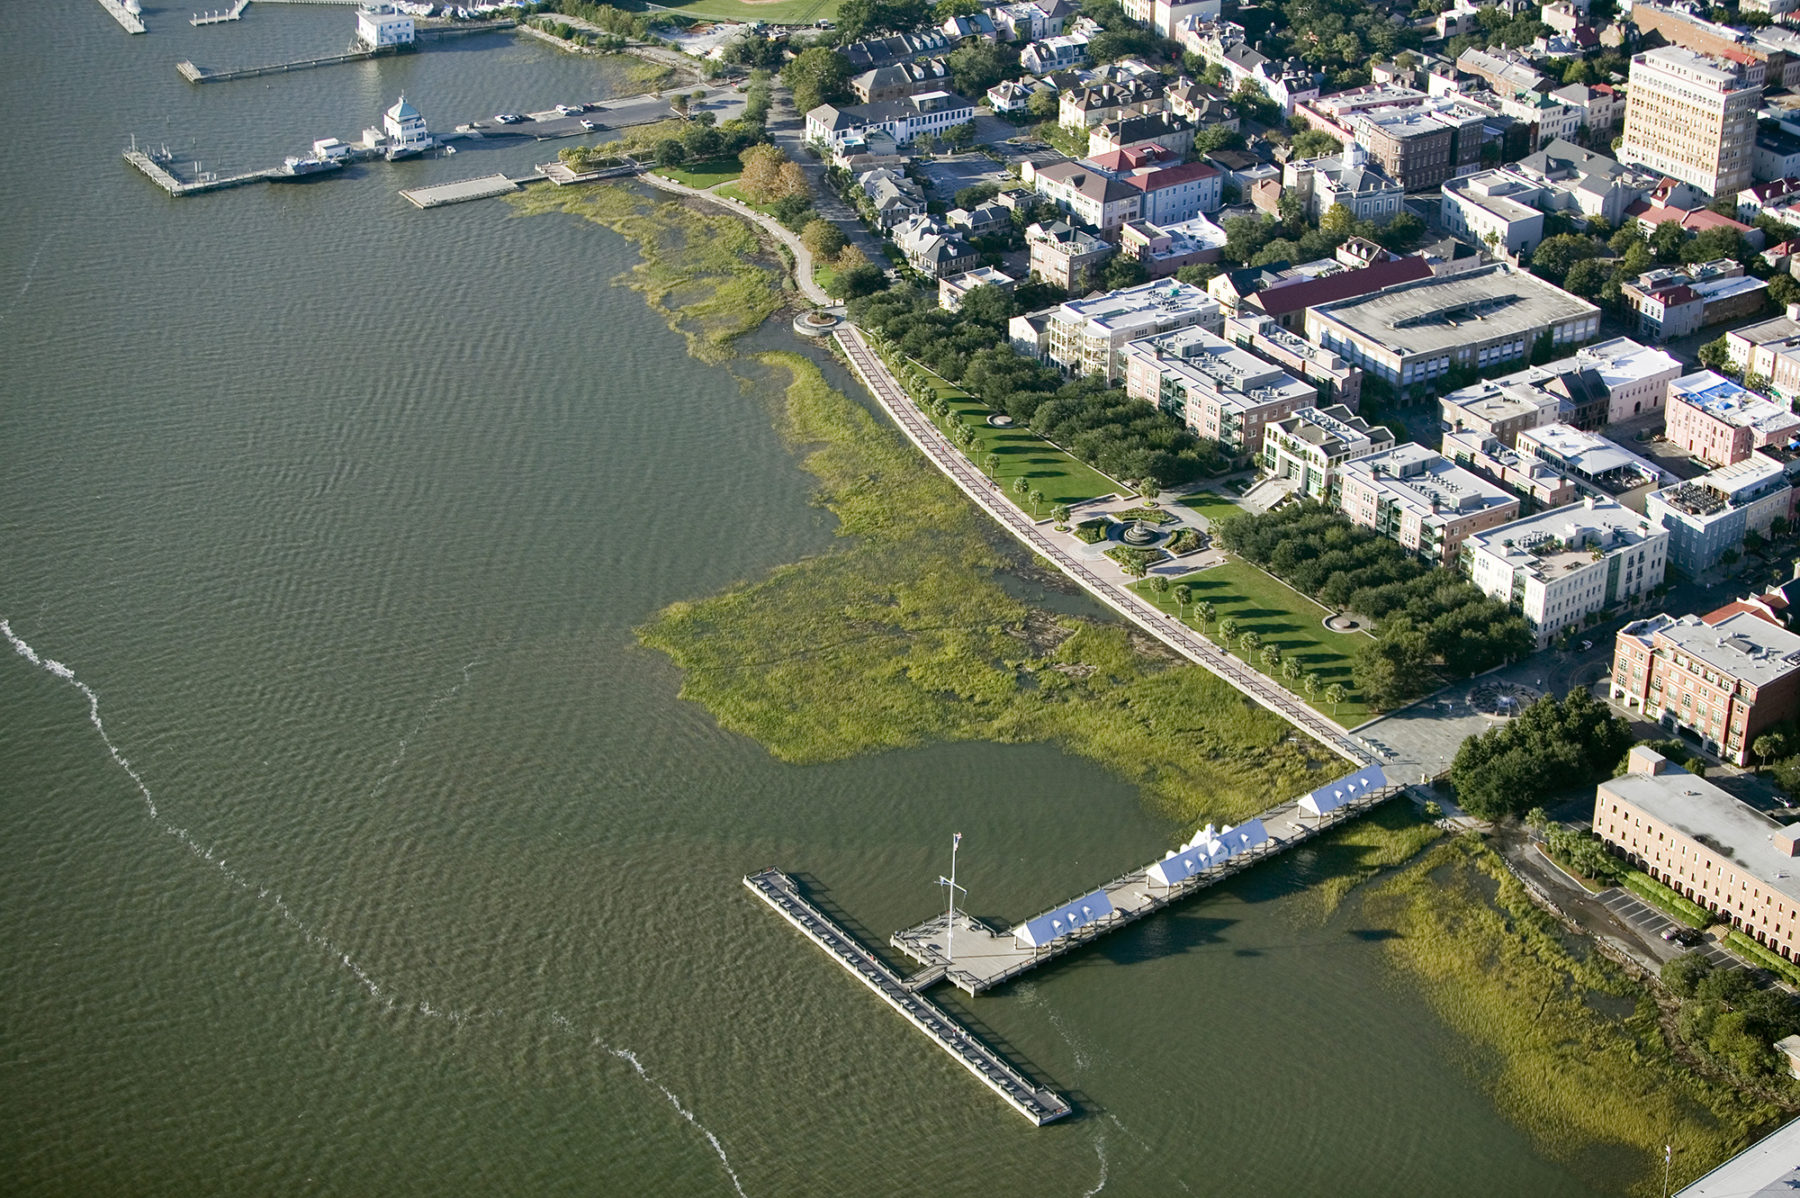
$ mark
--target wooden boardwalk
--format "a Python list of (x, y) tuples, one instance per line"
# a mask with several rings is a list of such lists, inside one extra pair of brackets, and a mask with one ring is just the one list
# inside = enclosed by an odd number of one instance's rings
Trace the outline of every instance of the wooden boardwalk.
[(102, 7), (128, 32), (134, 34), (142, 34), (146, 32), (146, 27), (138, 14), (132, 12), (119, 0), (99, 0)]
[(796, 880), (779, 870), (768, 869), (744, 878), (746, 886), (919, 1030), (924, 1033), (1021, 1114), (1039, 1126), (1067, 1116), (1073, 1108), (1056, 1092), (1040, 1087), (927, 998), (877, 958), (874, 953), (802, 895)]
[(187, 181), (180, 179), (144, 151), (129, 148), (123, 155), (125, 160), (143, 173), (171, 196), (179, 197), (268, 181), (277, 174), (273, 169), (246, 172), (227, 176), (208, 174), (197, 180)]

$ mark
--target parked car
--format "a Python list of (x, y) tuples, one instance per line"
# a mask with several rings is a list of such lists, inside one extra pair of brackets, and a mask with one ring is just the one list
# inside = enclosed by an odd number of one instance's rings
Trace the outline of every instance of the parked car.
[(587, 119), (583, 119), (580, 123), (583, 129), (587, 131), (594, 131), (602, 128), (599, 122)]
[(556, 111), (560, 114), (566, 116), (577, 114), (585, 110), (579, 105), (557, 104)]

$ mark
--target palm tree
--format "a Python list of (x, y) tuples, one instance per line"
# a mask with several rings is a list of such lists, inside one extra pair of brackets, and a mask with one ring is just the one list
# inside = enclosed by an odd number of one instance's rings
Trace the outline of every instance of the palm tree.
[(1239, 638), (1239, 644), (1240, 652), (1248, 659), (1261, 644), (1261, 637), (1255, 630), (1242, 632)]
[[(1221, 638), (1228, 645), (1237, 632), (1238, 624), (1234, 618), (1226, 617), (1219, 621), (1218, 627)], [(1211, 607), (1211, 603), (1202, 603), (1201, 607), (1203, 611)]]
[(1024, 499), (1028, 497), (1031, 491), (1031, 485), (1029, 479), (1021, 474), (1015, 481), (1012, 488), (1014, 492), (1020, 499)]
[(953, 435), (957, 444), (965, 450), (969, 449), (976, 439), (976, 434), (973, 428), (965, 424), (959, 423)]
[(1067, 527), (1072, 512), (1067, 504), (1057, 504), (1052, 511), (1052, 517), (1059, 529)]
[(1184, 583), (1173, 588), (1173, 593), (1178, 609), (1178, 614), (1184, 612), (1185, 607), (1192, 599), (1192, 588)]
[(1281, 671), (1283, 678), (1291, 682), (1299, 679), (1304, 670), (1298, 658), (1285, 658), (1281, 663)]
[(1156, 500), (1160, 493), (1160, 486), (1155, 480), (1147, 478), (1140, 483), (1138, 487), (1140, 495), (1150, 506), (1155, 506)]
[[(1202, 629), (1212, 622), (1216, 615), (1215, 605), (1210, 601), (1201, 600), (1196, 606), (1196, 614), (1201, 623)], [(1224, 626), (1221, 622), (1221, 631)]]
[(1171, 589), (1171, 583), (1166, 575), (1158, 575), (1150, 581), (1151, 588), (1160, 596), (1167, 596)]
[(1314, 696), (1318, 690), (1322, 680), (1316, 672), (1307, 672), (1302, 679), (1302, 686), (1306, 693), (1310, 697)]
[(1265, 668), (1272, 669), (1281, 663), (1281, 650), (1274, 644), (1263, 646), (1259, 656)]
[(1338, 706), (1346, 697), (1346, 690), (1341, 684), (1334, 682), (1326, 688), (1324, 697), (1332, 706), (1334, 715), (1336, 714)]
[(1034, 519), (1038, 518), (1039, 508), (1046, 498), (1040, 489), (1033, 488), (1029, 494), (1029, 499), (1032, 506)]
[(992, 478), (999, 463), (999, 454), (990, 452), (985, 455), (984, 461), (986, 473)]

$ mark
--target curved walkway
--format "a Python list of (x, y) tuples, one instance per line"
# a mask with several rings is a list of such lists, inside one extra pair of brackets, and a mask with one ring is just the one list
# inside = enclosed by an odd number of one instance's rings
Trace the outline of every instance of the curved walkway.
[(794, 276), (800, 292), (811, 302), (828, 307), (835, 302), (815, 282), (813, 276), (813, 256), (797, 236), (773, 218), (741, 203), (708, 190), (690, 187), (647, 171), (638, 177), (653, 187), (676, 194), (708, 200), (720, 205), (753, 222), (772, 235), (793, 253), (795, 260)]
[(854, 326), (846, 324), (834, 334), (858, 377), (909, 439), (955, 484), (1009, 532), (1100, 600), (1193, 662), (1202, 665), (1254, 701), (1280, 715), (1359, 767), (1375, 760), (1338, 725), (1295, 698), (1290, 692), (1243, 664), (1122, 585), (1101, 576), (1048, 539), (1033, 522), (1004, 498), (1002, 491), (973, 465), (911, 402), (906, 393)]

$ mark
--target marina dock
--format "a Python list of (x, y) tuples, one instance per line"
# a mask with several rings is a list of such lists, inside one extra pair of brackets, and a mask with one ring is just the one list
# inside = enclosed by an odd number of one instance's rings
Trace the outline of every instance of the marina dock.
[(503, 173), (431, 186), (401, 190), (399, 194), (418, 208), (425, 209), (451, 204), (495, 197), (519, 190), (521, 184)]
[(123, 155), (126, 161), (138, 169), (169, 194), (178, 197), (268, 181), (278, 173), (272, 169), (246, 172), (227, 176), (220, 176), (211, 172), (203, 172), (199, 178), (192, 180), (181, 179), (149, 154), (136, 148), (126, 150)]
[[(437, 29), (422, 29), (416, 33), (417, 40), (410, 46), (390, 46), (354, 49), (343, 53), (242, 68), (218, 69), (202, 67), (186, 59), (177, 63), (177, 70), (189, 83), (198, 84), (225, 82), (367, 60), (427, 48), (428, 40), (511, 29), (519, 24), (513, 18)], [(114, 4), (117, 0), (100, 0), (104, 4)]]
[(190, 19), (190, 25), (196, 27), (240, 20), (251, 0), (237, 0), (229, 9), (196, 14)]
[[(1242, 827), (1260, 826), (1267, 838), (1167, 886), (1151, 875), (1161, 860), (1116, 878), (1091, 893), (1059, 903), (1013, 929), (995, 929), (959, 910), (953, 938), (953, 959), (948, 956), (947, 912), (893, 935), (889, 943), (926, 968), (942, 968), (944, 979), (973, 997), (1114, 931), (1196, 894), (1380, 805), (1403, 788), (1382, 786), (1316, 817), (1301, 807), (1304, 797), (1273, 807)], [(1054, 919), (1068, 911), (1072, 929), (1034, 946), (1020, 936), (1019, 930)], [(1082, 914), (1084, 904), (1093, 915)]]
[(134, 34), (142, 34), (146, 32), (146, 27), (138, 14), (134, 13), (118, 0), (98, 0), (102, 7), (128, 32)]
[(748, 888), (893, 1008), (1028, 1119), (1040, 1126), (1068, 1115), (1072, 1108), (1059, 1094), (1037, 1085), (886, 966), (870, 950), (802, 895), (793, 877), (770, 868), (743, 879)]

